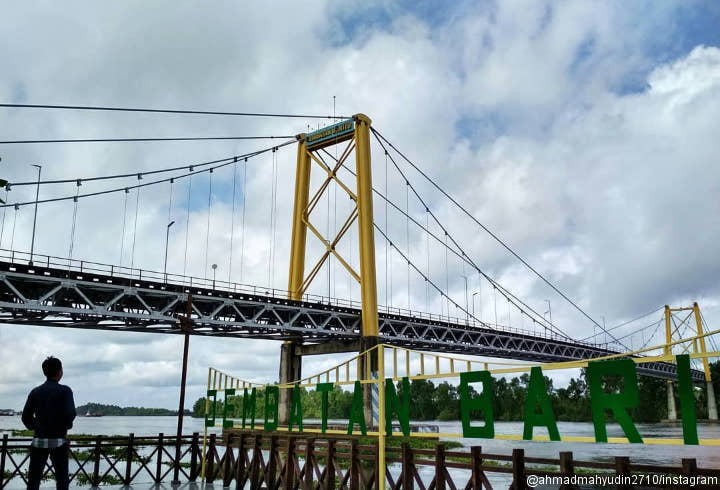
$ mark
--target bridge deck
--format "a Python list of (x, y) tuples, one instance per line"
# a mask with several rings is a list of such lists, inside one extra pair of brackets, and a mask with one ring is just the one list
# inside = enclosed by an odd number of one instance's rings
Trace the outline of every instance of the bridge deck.
[[(112, 274), (73, 270), (16, 262), (0, 261), (0, 322), (6, 323), (138, 332), (181, 333), (178, 315), (184, 315), (188, 294), (192, 294), (194, 328), (193, 335), (280, 340), (298, 340), (307, 343), (357, 340), (361, 334), (361, 309), (320, 302), (290, 300), (274, 295), (264, 295), (265, 288), (255, 288), (256, 294), (228, 289), (218, 289), (163, 282), (155, 277), (151, 280), (118, 276)], [(595, 358), (618, 353), (598, 346), (557, 337), (541, 336), (519, 330), (494, 328), (484, 324), (459, 322), (437, 317), (381, 312), (379, 316), (380, 340), (387, 344), (428, 351), (453, 353), (528, 361), (553, 362)], [(665, 378), (675, 378), (675, 365), (667, 363), (650, 363), (639, 365), (639, 372)], [(701, 372), (692, 372), (697, 381), (704, 379)]]

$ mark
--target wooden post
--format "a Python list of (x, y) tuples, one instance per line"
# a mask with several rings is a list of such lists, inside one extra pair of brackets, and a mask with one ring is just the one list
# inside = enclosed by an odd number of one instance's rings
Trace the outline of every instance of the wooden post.
[(270, 442), (268, 468), (267, 474), (265, 476), (265, 484), (268, 489), (275, 488), (277, 468), (277, 464), (279, 456), (278, 443), (278, 436), (272, 435), (270, 438)]
[(215, 476), (215, 464), (216, 442), (216, 434), (210, 434), (210, 440), (208, 450), (206, 456), (206, 462), (205, 469), (206, 467), (205, 479), (207, 483), (213, 483)]
[(697, 464), (695, 458), (683, 458), (682, 461), (683, 474), (688, 477), (697, 476)]
[(242, 432), (239, 436), (238, 449), (238, 454), (236, 463), (235, 472), (236, 490), (241, 490), (244, 486), (247, 475), (245, 464), (246, 460), (245, 443), (246, 437), (246, 433)]
[(291, 490), (294, 488), (295, 474), (295, 449), (296, 441), (295, 437), (288, 437), (287, 446), (285, 473), (284, 490)]
[(2, 441), (2, 445), (0, 449), (0, 489), (4, 487), (4, 480), (5, 470), (6, 458), (8, 439), (8, 435), (7, 433), (3, 435)]
[(125, 473), (124, 481), (124, 485), (128, 486), (131, 484), (132, 472), (132, 463), (134, 447), (134, 433), (130, 433), (128, 438), (127, 455)]
[(254, 439), (253, 455), (251, 463), (250, 476), (250, 490), (259, 490), (261, 482), (260, 477), (260, 461), (262, 456), (261, 453), (262, 436), (259, 432)]
[(513, 481), (510, 490), (525, 490), (527, 487), (524, 462), (524, 450), (520, 448), (512, 450), (512, 461)]
[(198, 464), (197, 457), (200, 451), (199, 444), (199, 432), (194, 432), (192, 437), (191, 448), (191, 453), (190, 472), (189, 476), (191, 481), (195, 481), (200, 471), (200, 467)]
[(445, 490), (445, 470), (445, 448), (443, 444), (436, 444), (435, 449), (435, 490)]
[(401, 452), (402, 466), (402, 474), (401, 472), (402, 486), (403, 490), (412, 490), (414, 485), (414, 480), (413, 476), (414, 471), (413, 456), (412, 450), (408, 442), (402, 444)]
[(359, 490), (360, 486), (359, 477), (359, 473), (360, 469), (358, 455), (359, 457), (358, 444), (357, 438), (351, 439), (350, 458), (350, 466), (349, 471), (351, 472), (350, 479), (350, 490)]
[(482, 448), (479, 446), (471, 446), (471, 461), (472, 483), (472, 489), (477, 490), (482, 489), (483, 483), (482, 453)]
[(306, 441), (305, 460), (305, 470), (303, 482), (303, 488), (306, 490), (313, 490), (313, 467), (314, 445), (314, 439), (309, 437)]
[(156, 474), (154, 479), (156, 483), (160, 483), (162, 476), (162, 456), (164, 444), (164, 434), (159, 432), (158, 441), (157, 455), (156, 468)]
[(99, 473), (101, 445), (102, 436), (97, 436), (95, 446), (95, 450), (93, 455), (94, 459), (94, 462), (92, 478), (92, 485), (97, 487), (100, 483), (100, 477)]
[[(621, 476), (625, 476), (629, 477), (630, 473), (629, 468), (629, 457), (619, 457), (615, 457), (615, 467), (616, 475)], [(625, 483), (621, 480), (617, 486), (618, 490), (623, 490), (631, 488), (631, 485)]]
[[(570, 450), (566, 452), (559, 452), (560, 460), (560, 472), (563, 477), (572, 477), (574, 474), (574, 469), (573, 454)], [(577, 488), (577, 486), (569, 484), (567, 485), (561, 485), (560, 490), (569, 490)]]
[(233, 474), (233, 467), (235, 462), (234, 453), (232, 446), (234, 435), (230, 433), (227, 440), (222, 469), (223, 487), (229, 487), (234, 475)]
[(327, 452), (328, 452), (326, 468), (325, 489), (327, 490), (331, 490), (335, 488), (335, 472), (336, 444), (334, 439), (329, 439)]

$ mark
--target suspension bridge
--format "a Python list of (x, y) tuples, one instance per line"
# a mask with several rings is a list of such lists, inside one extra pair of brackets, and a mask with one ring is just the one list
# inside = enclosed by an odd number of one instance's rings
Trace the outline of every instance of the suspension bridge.
[[(6, 182), (0, 241), (0, 321), (7, 324), (275, 340), (281, 341), (280, 384), (302, 379), (302, 356), (346, 352), (365, 352), (379, 344), (419, 350), (535, 362), (556, 362), (621, 356), (642, 357), (660, 331), (657, 347), (667, 354), (678, 348), (702, 354), (713, 340), (696, 304), (683, 320), (672, 315), (687, 310), (665, 307), (657, 321), (638, 329), (630, 321), (610, 329), (599, 323), (474, 216), (378, 130), (365, 115), (327, 116), (333, 123), (295, 136), (239, 136), (163, 138), (12, 140), (0, 144), (78, 143), (209, 140), (279, 140), (264, 148), (212, 160), (98, 176), (70, 176), (42, 181), (39, 166), (36, 180)], [(494, 278), (472, 258), (476, 253), (464, 234), (453, 231), (439, 209), (453, 208), (476, 227), (471, 236), (484, 234), (575, 310), (594, 333), (575, 338)], [(118, 212), (117, 263), (76, 256), (76, 246), (88, 224), (81, 223), (82, 205), (112, 200)], [(159, 249), (157, 236), (144, 244), (137, 229), (142, 197), (157, 205), (167, 190), (167, 225), (163, 227), (164, 267), (141, 268), (139, 258), (147, 248)], [(71, 209), (67, 254), (49, 253), (36, 247), (37, 207)], [(203, 267), (198, 275), (188, 272), (188, 262), (194, 260), (192, 246), (198, 239), (190, 230), (191, 216), (197, 221), (200, 184), (207, 185)], [(219, 186), (231, 187), (231, 223), (229, 229), (211, 230), (211, 215)], [(296, 115), (203, 112), (87, 107), (14, 105), (24, 109), (116, 110), (266, 117), (292, 117)], [(229, 236), (227, 278), (218, 278), (208, 253), (217, 233)], [(247, 223), (260, 206), (269, 210), (266, 247), (247, 249), (254, 234)], [(171, 227), (185, 220), (183, 264), (167, 260)], [(294, 192), (278, 186), (283, 177), (279, 155), (292, 147), (296, 154)], [(285, 195), (293, 195), (290, 246), (282, 241), (278, 203)], [(676, 365), (668, 362), (638, 363), (639, 372), (671, 380), (677, 377)], [(257, 175), (270, 171), (269, 186), (261, 195), (249, 198), (248, 169)], [(278, 249), (290, 252), (286, 287), (276, 270)], [(710, 382), (707, 357), (694, 361), (693, 380)], [(252, 168), (253, 162), (270, 158), (271, 170)], [(27, 236), (32, 222), (30, 246), (18, 243), (18, 235)], [(288, 397), (281, 401), (281, 420), (287, 417)], [(261, 279), (267, 266), (267, 280), (248, 285), (245, 278)], [(505, 322), (498, 314), (498, 302), (508, 310)], [(65, 189), (47, 198), (46, 187)], [(186, 186), (185, 202), (179, 197), (181, 184)], [(480, 296), (480, 309), (475, 309), (475, 295)], [(56, 251), (54, 240), (43, 246)], [(476, 279), (476, 292), (467, 290)], [(625, 326), (627, 334), (613, 333)], [(441, 198), (429, 199), (429, 190)]]

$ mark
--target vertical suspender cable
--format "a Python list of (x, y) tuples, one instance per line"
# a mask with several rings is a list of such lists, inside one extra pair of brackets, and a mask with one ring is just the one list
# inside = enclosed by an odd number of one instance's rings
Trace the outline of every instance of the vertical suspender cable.
[(498, 326), (497, 309), (497, 302), (496, 291), (497, 289), (495, 285), (493, 285), (494, 306), (495, 326), (496, 327)]
[(406, 207), (405, 211), (406, 217), (406, 236), (407, 258), (408, 258), (407, 265), (407, 305), (409, 311), (411, 309), (410, 294), (410, 255), (409, 232), (409, 183), (406, 179)]
[(134, 267), (134, 259), (136, 239), (137, 226), (139, 205), (140, 196), (140, 192), (141, 188), (138, 186), (136, 196), (136, 205), (134, 222), (133, 235), (132, 249), (131, 256), (131, 277), (132, 275), (132, 270)]
[[(0, 228), (0, 248), (2, 248), (2, 243), (4, 235), (5, 220), (6, 216), (7, 207), (4, 207), (3, 210), (2, 225)], [(7, 204), (8, 200), (8, 191), (6, 187), (5, 197), (5, 201)]]
[(276, 167), (275, 166), (275, 148), (272, 149), (272, 162), (271, 185), (270, 217), (269, 228), (268, 266), (268, 287), (272, 288), (272, 262), (274, 241), (273, 238), (274, 208), (275, 196), (275, 188), (274, 184)]
[(72, 264), (73, 251), (74, 247), (74, 238), (76, 231), (77, 216), (78, 206), (78, 200), (79, 190), (82, 182), (78, 179), (77, 184), (76, 195), (73, 200), (74, 202), (74, 206), (72, 222), (70, 237), (69, 251), (68, 256), (69, 256), (70, 264)]
[(278, 216), (277, 210), (278, 192), (278, 178), (279, 172), (277, 158), (277, 146), (274, 150), (274, 179), (273, 184), (274, 190), (273, 209), (274, 221), (273, 219), (272, 237), (273, 241), (272, 254), (272, 268), (271, 287), (275, 287), (274, 286), (275, 263), (277, 240), (276, 235)]
[(245, 158), (243, 168), (243, 176), (241, 186), (241, 191), (243, 195), (242, 204), (242, 210), (241, 229), (242, 233), (241, 238), (241, 246), (240, 269), (240, 282), (243, 282), (244, 249), (245, 227), (245, 215), (246, 195), (247, 191), (246, 184), (247, 162), (247, 158)]
[[(426, 277), (429, 278), (430, 276), (430, 237), (429, 232), (426, 235), (426, 254), (427, 258)], [(429, 299), (430, 287), (429, 280), (427, 279), (425, 280), (426, 292), (426, 304), (425, 306), (426, 312), (429, 312)], [(426, 206), (426, 229), (430, 230), (429, 229), (429, 210)]]
[(14, 209), (15, 211), (13, 221), (10, 249), (13, 250), (14, 244), (14, 240), (16, 224), (18, 212), (20, 208), (16, 203)]
[[(445, 244), (445, 287), (445, 294), (447, 310), (447, 316), (450, 316), (449, 291), (449, 277), (448, 254), (448, 250), (447, 239), (448, 235), (446, 231), (444, 236)], [(442, 299), (441, 301), (441, 307), (442, 305)]]
[(169, 207), (168, 205), (168, 223), (170, 223), (172, 215), (173, 192), (174, 186), (174, 180), (172, 177), (170, 180)]
[[(186, 275), (188, 246), (189, 228), (190, 211), (191, 201), (192, 176), (192, 174), (188, 179), (187, 209), (186, 216), (185, 242), (184, 253), (183, 278)], [(192, 166), (191, 169), (192, 172)]]
[(234, 233), (236, 193), (237, 167), (237, 157), (234, 158), (233, 175), (232, 205), (231, 224), (231, 228), (230, 245), (229, 256), (228, 279), (228, 283), (231, 283), (232, 267), (233, 247)]
[(123, 221), (121, 238), (120, 245), (120, 259), (119, 264), (122, 269), (124, 249), (124, 245), (126, 228), (126, 222), (127, 208), (129, 193), (129, 189), (125, 188), (124, 197), (124, 202)]
[[(386, 308), (390, 304), (388, 301), (388, 291), (389, 287), (388, 278), (388, 242), (389, 241), (385, 240), (385, 302)], [(385, 151), (385, 195), (389, 195), (388, 190), (388, 164), (387, 151)], [(389, 234), (388, 221), (388, 204), (386, 199), (385, 201), (385, 229)]]
[(210, 216), (211, 212), (212, 190), (212, 185), (213, 169), (211, 168), (209, 172), (208, 202), (207, 214), (206, 237), (205, 257), (204, 276), (207, 281), (208, 275), (208, 260), (209, 248)]

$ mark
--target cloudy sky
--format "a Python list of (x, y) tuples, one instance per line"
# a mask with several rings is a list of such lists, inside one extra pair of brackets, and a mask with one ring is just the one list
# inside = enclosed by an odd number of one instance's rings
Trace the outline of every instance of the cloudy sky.
[[(668, 304), (681, 307), (698, 300), (711, 329), (720, 324), (720, 178), (717, 127), (720, 111), (720, 5), (710, 1), (648, 2), (459, 1), (451, 4), (417, 1), (214, 3), (170, 2), (41, 2), (0, 5), (0, 103), (63, 104), (324, 115), (366, 113), (383, 134), (472, 213), (598, 321), (611, 327)], [(162, 270), (166, 224), (173, 219), (168, 251), (168, 272), (208, 276), (216, 262), (218, 278), (286, 289), (295, 146), (289, 146), (235, 168), (231, 166), (213, 173), (212, 194), (207, 174), (183, 180), (127, 194), (121, 193), (79, 200), (72, 257), (88, 260)], [(63, 359), (77, 402), (176, 407), (182, 339), (176, 337), (0, 325), (0, 407), (21, 408), (27, 389), (41, 381), (39, 362), (50, 353)], [(0, 140), (204, 136), (292, 135), (327, 124), (327, 120), (0, 109)], [(43, 164), (43, 179), (76, 178), (157, 169), (223, 158), (271, 146), (265, 141), (0, 145), (0, 175), (13, 183), (36, 179), (33, 163)], [(577, 339), (594, 335), (594, 326), (413, 172), (408, 178), (476, 264), (543, 315), (550, 301), (554, 323)], [(444, 251), (405, 220), (376, 199), (374, 216), (400, 249), (463, 307), (466, 274), (477, 317), (495, 323), (495, 301), (490, 286), (450, 256), (446, 270)], [(276, 380), (279, 345), (272, 342), (192, 338), (188, 397), (191, 402), (202, 394), (209, 364), (248, 380)], [(386, 255), (384, 241), (377, 239), (378, 292), (380, 303), (448, 314), (447, 306), (396, 254)], [(39, 206), (36, 252), (64, 257), (70, 256), (73, 202)], [(427, 215), (389, 162), (387, 182), (385, 154), (373, 143), (374, 185), (423, 224)], [(2, 249), (30, 250), (32, 207), (2, 210)], [(335, 263), (315, 283), (311, 292), (358, 300), (359, 291)], [(337, 228), (350, 208), (340, 189), (332, 188), (330, 201), (323, 201), (313, 219), (324, 230)], [(634, 348), (651, 339), (659, 312), (613, 332)], [(82, 185), (81, 193), (133, 185), (135, 179)], [(34, 188), (17, 186), (6, 197), (10, 203), (33, 200)], [(308, 374), (337, 362), (337, 358), (306, 358), (303, 371)], [(41, 198), (74, 195), (72, 185), (43, 186)], [(532, 323), (511, 309), (509, 325), (532, 330)], [(507, 302), (497, 299), (498, 323), (508, 324)], [(355, 231), (339, 247), (348, 253), (358, 246)], [(308, 258), (320, 250), (311, 239)], [(450, 315), (465, 315), (451, 304)]]

